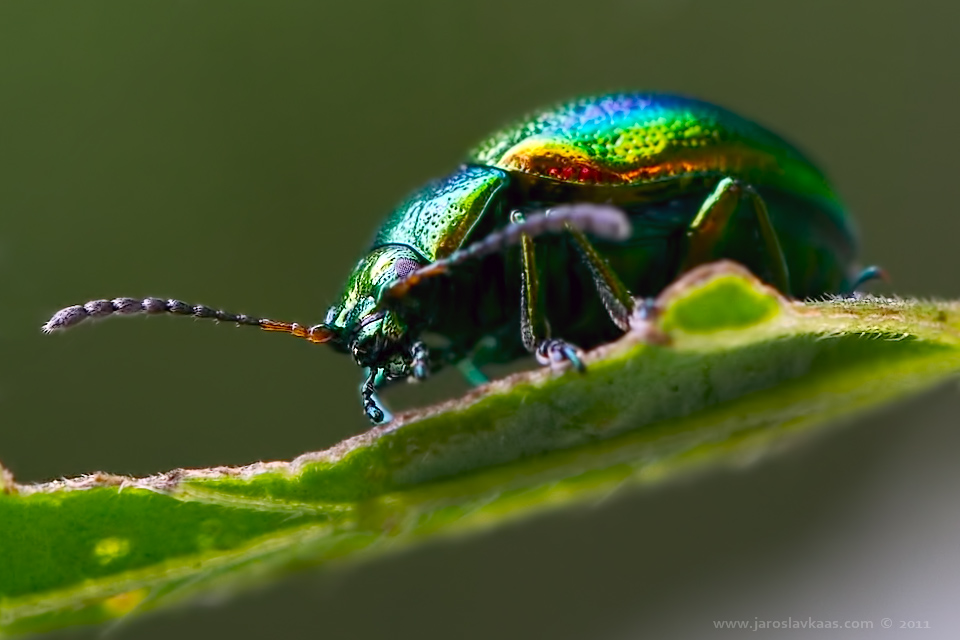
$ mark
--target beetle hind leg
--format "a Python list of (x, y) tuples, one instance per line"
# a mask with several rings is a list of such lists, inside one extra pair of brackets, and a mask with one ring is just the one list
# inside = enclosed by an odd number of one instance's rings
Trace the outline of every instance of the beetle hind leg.
[(790, 277), (784, 254), (776, 232), (772, 225), (764, 200), (754, 188), (739, 180), (727, 177), (721, 180), (702, 205), (697, 215), (688, 228), (686, 234), (686, 247), (681, 272), (715, 259), (715, 248), (725, 234), (730, 232), (730, 221), (740, 204), (743, 197), (749, 198), (759, 229), (762, 242), (768, 255), (773, 284), (784, 293), (790, 294)]
[(875, 265), (873, 265), (863, 269), (854, 280), (848, 291), (846, 292), (846, 296), (851, 297), (856, 297), (860, 292), (861, 287), (867, 283), (876, 280), (888, 281), (889, 277), (885, 269)]

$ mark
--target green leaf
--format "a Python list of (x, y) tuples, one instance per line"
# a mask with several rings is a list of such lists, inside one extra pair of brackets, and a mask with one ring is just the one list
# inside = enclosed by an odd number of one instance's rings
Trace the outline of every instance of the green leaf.
[(6, 633), (33, 632), (104, 621), (153, 609), (216, 589), (232, 589), (299, 566), (368, 558), (434, 538), (479, 530), (546, 509), (599, 498), (625, 485), (656, 485), (686, 471), (719, 464), (739, 464), (791, 442), (839, 418), (913, 394), (957, 375), (960, 370), (960, 304), (868, 298), (799, 303), (787, 301), (734, 264), (716, 263), (692, 271), (662, 294), (652, 318), (637, 318), (630, 334), (585, 356), (588, 373), (537, 371), (511, 376), (453, 401), (406, 415), (327, 450), (284, 462), (259, 463), (247, 467), (180, 470), (140, 479), (101, 474), (37, 485), (18, 485), (0, 468), (0, 630)]

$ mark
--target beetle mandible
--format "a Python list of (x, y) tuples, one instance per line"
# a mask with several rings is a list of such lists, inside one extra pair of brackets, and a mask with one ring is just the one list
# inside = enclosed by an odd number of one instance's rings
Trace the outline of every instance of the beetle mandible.
[[(487, 380), (479, 367), (533, 353), (541, 364), (583, 369), (580, 348), (592, 348), (628, 329), (636, 301), (655, 295), (683, 271), (720, 257), (735, 259), (786, 294), (801, 298), (850, 291), (881, 272), (876, 268), (855, 271), (856, 239), (852, 221), (824, 174), (796, 148), (772, 132), (723, 108), (696, 99), (657, 93), (619, 93), (573, 100), (535, 113), (486, 139), (453, 174), (429, 183), (402, 203), (385, 221), (321, 324), (308, 326), (225, 312), (205, 306), (158, 298), (98, 300), (60, 310), (42, 327), (49, 332), (112, 314), (167, 313), (213, 319), (287, 333), (349, 353), (367, 371), (360, 391), (365, 413), (376, 424), (389, 416), (376, 395), (379, 385), (410, 377), (423, 380), (432, 369), (455, 362), (474, 384)], [(443, 345), (427, 346), (430, 335), (443, 339)]]

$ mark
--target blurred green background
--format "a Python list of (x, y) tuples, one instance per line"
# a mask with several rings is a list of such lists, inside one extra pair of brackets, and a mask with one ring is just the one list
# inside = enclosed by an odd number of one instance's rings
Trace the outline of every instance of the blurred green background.
[[(38, 327), (59, 307), (99, 297), (158, 295), (301, 322), (317, 322), (381, 218), (410, 190), (453, 167), (489, 131), (533, 108), (578, 94), (625, 87), (686, 93), (726, 105), (794, 139), (830, 173), (861, 225), (865, 260), (888, 267), (894, 282), (883, 290), (915, 296), (960, 297), (960, 215), (954, 202), (960, 136), (957, 25), (948, 2), (706, 2), (655, 0), (529, 3), (157, 1), (87, 2), (0, 2), (0, 273), (3, 308), (0, 326), (0, 459), (23, 483), (100, 470), (143, 475), (175, 467), (240, 464), (323, 448), (366, 428), (356, 397), (359, 372), (349, 359), (299, 341), (205, 322), (160, 318), (108, 322), (59, 336), (42, 336)], [(121, 626), (111, 638), (232, 637), (563, 638), (714, 637), (713, 619), (929, 619), (923, 638), (957, 637), (960, 619), (952, 608), (960, 582), (958, 393), (954, 385), (779, 457), (648, 493), (621, 494), (594, 508), (549, 515), (476, 538), (440, 544), (352, 569), (310, 573), (216, 607), (194, 607)], [(454, 376), (389, 394), (394, 407), (422, 403), (463, 389)]]

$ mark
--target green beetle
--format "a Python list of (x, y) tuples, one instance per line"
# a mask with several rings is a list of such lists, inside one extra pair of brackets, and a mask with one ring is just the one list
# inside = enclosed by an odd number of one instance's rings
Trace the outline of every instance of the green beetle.
[(875, 268), (855, 271), (856, 241), (852, 221), (823, 173), (793, 146), (762, 127), (715, 105), (679, 96), (648, 93), (619, 93), (575, 100), (535, 113), (488, 138), (457, 171), (418, 190), (389, 215), (321, 324), (306, 326), (223, 312), (206, 306), (156, 298), (99, 300), (61, 310), (43, 327), (46, 332), (66, 328), (87, 318), (136, 313), (172, 313), (239, 323), (291, 334), (350, 353), (367, 372), (360, 391), (366, 414), (376, 424), (388, 415), (376, 396), (378, 385), (412, 376), (420, 380), (441, 365), (456, 362), (473, 383), (486, 381), (479, 367), (533, 353), (542, 364), (583, 368), (578, 348), (593, 348), (627, 330), (638, 300), (654, 296), (684, 270), (721, 257), (737, 260), (787, 294), (803, 298), (851, 291), (880, 272)]

